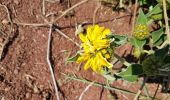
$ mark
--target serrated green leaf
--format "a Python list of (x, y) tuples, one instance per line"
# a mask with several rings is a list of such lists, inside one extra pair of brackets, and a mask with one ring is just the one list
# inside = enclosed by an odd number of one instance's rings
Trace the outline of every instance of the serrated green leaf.
[(119, 75), (122, 79), (132, 82), (136, 81), (138, 77), (139, 74), (140, 76), (143, 72), (142, 66), (139, 64), (133, 64), (129, 66), (126, 68), (127, 69), (117, 74), (118, 77)]
[(147, 25), (148, 20), (146, 16), (142, 10), (141, 8), (139, 11), (139, 13), (136, 24), (139, 25), (139, 24), (146, 25)]
[(158, 41), (164, 33), (164, 29), (162, 28), (158, 30), (151, 33), (153, 42), (154, 43)]
[(134, 47), (139, 48), (141, 50), (143, 50), (143, 46), (146, 44), (146, 40), (142, 40), (142, 41), (137, 39), (133, 37), (133, 38), (130, 39), (130, 41)]
[(163, 12), (163, 10), (162, 10), (160, 5), (158, 3), (153, 9), (146, 14), (147, 17), (151, 17), (153, 15), (159, 14)]
[(76, 55), (67, 59), (67, 62), (73, 62), (77, 61), (77, 60), (80, 55), (78, 54), (76, 54)]

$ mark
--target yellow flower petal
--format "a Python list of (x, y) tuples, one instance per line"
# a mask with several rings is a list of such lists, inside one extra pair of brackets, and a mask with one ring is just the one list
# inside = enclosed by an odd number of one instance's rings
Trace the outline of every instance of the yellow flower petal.
[(87, 70), (91, 65), (92, 59), (89, 59), (86, 63), (84, 67), (84, 70)]
[(92, 36), (92, 34), (94, 27), (90, 25), (90, 26), (87, 27), (87, 37), (90, 39)]
[(106, 48), (111, 45), (110, 44), (109, 41), (110, 43), (110, 41), (106, 39), (103, 39), (99, 40), (94, 41), (94, 43), (93, 43), (95, 48), (98, 49)]
[(106, 59), (109, 59), (110, 57), (110, 53), (109, 55), (108, 53), (104, 55)]
[[(107, 58), (110, 58), (110, 55), (106, 55), (107, 53), (107, 49), (110, 45), (110, 40), (106, 38), (106, 35), (110, 34), (112, 32), (108, 29), (103, 28), (105, 27), (101, 27), (97, 25), (93, 25), (95, 26), (88, 26), (86, 31), (87, 31), (86, 35), (85, 35), (82, 33), (79, 34), (79, 36), (80, 40), (84, 43), (82, 43), (83, 51), (81, 55), (77, 60), (77, 62), (86, 62), (84, 68), (86, 70), (91, 67), (91, 68), (94, 72), (102, 74), (104, 70), (102, 69), (105, 67), (112, 68), (113, 65), (107, 61)], [(102, 50), (106, 50), (104, 51), (102, 53)], [(102, 56), (105, 55), (105, 58)]]
[(91, 67), (93, 71), (97, 72), (98, 66), (97, 62), (97, 58), (96, 57), (92, 59), (94, 60), (91, 62)]
[(91, 56), (90, 54), (84, 54), (82, 55), (78, 58), (76, 62), (79, 63), (80, 63), (89, 59)]
[(104, 67), (112, 68), (114, 66), (105, 59), (107, 58), (104, 58), (100, 52), (96, 55), (100, 61), (101, 65), (106, 66)]
[(100, 61), (99, 58), (95, 58), (98, 60), (96, 62), (97, 68), (95, 69), (97, 73), (102, 74), (103, 70), (104, 72), (103, 67), (104, 67)]
[(96, 39), (100, 37), (100, 36), (104, 30), (104, 27), (99, 27), (97, 24), (96, 26), (95, 24), (94, 29), (92, 33), (91, 41), (95, 41)]
[[(97, 25), (94, 26), (94, 29), (93, 31), (89, 37), (90, 41), (94, 41), (96, 39), (96, 33), (99, 30), (99, 26)], [(90, 36), (92, 36), (90, 37)]]
[(110, 29), (105, 29), (102, 34), (101, 37), (102, 38), (106, 38), (106, 34), (107, 35), (111, 33)]
[(84, 61), (84, 57), (82, 56), (80, 56), (77, 60), (76, 62), (79, 63)]
[(85, 51), (85, 53), (94, 53), (95, 52), (95, 48), (88, 42), (87, 43), (83, 43), (82, 45)]
[(101, 51), (104, 55), (105, 53), (106, 55), (107, 51), (106, 49), (102, 49)]
[(82, 42), (87, 42), (88, 40), (86, 36), (82, 33), (79, 34), (79, 38), (80, 38)]

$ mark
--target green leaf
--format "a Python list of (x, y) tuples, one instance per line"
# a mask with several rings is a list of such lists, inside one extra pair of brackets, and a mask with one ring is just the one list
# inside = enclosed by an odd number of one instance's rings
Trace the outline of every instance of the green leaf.
[(168, 0), (167, 1), (170, 5), (170, 0)]
[(166, 55), (166, 56), (164, 60), (165, 63), (170, 63), (170, 54)]
[(114, 42), (118, 45), (122, 45), (126, 43), (127, 41), (128, 36), (126, 35), (114, 35), (115, 41)]
[(156, 41), (153, 45), (154, 46), (160, 46), (167, 38), (166, 34), (164, 34), (159, 38), (160, 39)]
[(133, 64), (129, 66), (128, 66), (125, 70), (117, 74), (117, 76), (119, 76), (123, 79), (128, 81), (133, 82), (137, 80), (138, 76), (139, 75), (143, 74), (143, 72), (142, 65), (138, 64)]
[(147, 4), (147, 0), (139, 0), (139, 4), (142, 5), (146, 5)]
[(163, 19), (163, 13), (158, 13), (160, 14), (155, 14), (151, 16), (151, 19), (155, 20), (159, 20)]
[(143, 46), (146, 44), (146, 40), (139, 40), (133, 37), (133, 38), (130, 39), (130, 41), (134, 47), (139, 48), (141, 50), (143, 50)]
[(163, 10), (162, 10), (160, 5), (158, 3), (153, 9), (146, 14), (147, 17), (151, 17), (153, 15), (159, 14), (163, 12)]
[(147, 25), (148, 20), (146, 16), (142, 10), (141, 8), (139, 11), (139, 13), (136, 24), (139, 25), (140, 24)]
[(151, 33), (153, 41), (153, 43), (157, 42), (161, 37), (164, 33), (164, 29), (162, 28), (158, 30)]
[(167, 45), (167, 46), (161, 49), (156, 50), (154, 56), (155, 54), (156, 58), (157, 56), (160, 61), (163, 60), (164, 60), (168, 53), (169, 49), (169, 45)]
[(167, 46), (161, 49), (156, 50), (154, 54), (151, 55), (144, 59), (144, 61), (142, 63), (144, 73), (148, 76), (163, 75), (160, 70), (165, 69), (162, 67), (168, 63), (166, 62), (169, 57), (168, 58), (169, 45), (167, 45)]
[(110, 39), (114, 39), (112, 38), (116, 39), (110, 44), (113, 46), (119, 46), (125, 44), (127, 42), (128, 36), (126, 35), (120, 35), (113, 34), (106, 36)]
[(77, 61), (78, 57), (79, 59), (80, 54), (76, 54), (76, 55), (67, 59), (67, 62), (73, 62)]

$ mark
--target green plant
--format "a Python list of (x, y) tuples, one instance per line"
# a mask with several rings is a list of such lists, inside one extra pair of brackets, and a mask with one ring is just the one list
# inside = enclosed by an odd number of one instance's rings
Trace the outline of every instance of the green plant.
[[(142, 9), (139, 9), (139, 13), (135, 24), (134, 27), (133, 35), (132, 36), (122, 35), (118, 35), (114, 33), (111, 33), (109, 29), (108, 28), (106, 32), (104, 27), (94, 26), (89, 26), (92, 28), (89, 28), (85, 29), (87, 33), (80, 33), (79, 36), (82, 42), (82, 46), (81, 50), (77, 53), (77, 55), (68, 59), (68, 61), (75, 61), (79, 62), (80, 59), (82, 60), (80, 62), (86, 62), (85, 66), (85, 70), (86, 69), (90, 67), (96, 72), (103, 76), (108, 80), (113, 82), (119, 79), (125, 80), (131, 82), (135, 82), (138, 80), (139, 76), (143, 75), (148, 77), (151, 76), (167, 76), (170, 71), (170, 62), (169, 58), (170, 58), (169, 48), (170, 42), (169, 44), (170, 37), (168, 37), (169, 32), (167, 33), (169, 26), (167, 28), (167, 23), (166, 21), (164, 25), (164, 21), (163, 19), (166, 15), (162, 13), (166, 10), (163, 7), (162, 1), (158, 0), (153, 3), (146, 3), (150, 1), (147, 0), (140, 0), (140, 5), (147, 5), (149, 10), (144, 12)], [(132, 62), (130, 63), (125, 60), (125, 58), (120, 57), (115, 53), (115, 49), (120, 46), (127, 44), (125, 43), (129, 43), (133, 46), (134, 50), (132, 54), (137, 60), (137, 62)], [(123, 65), (122, 69), (115, 73), (112, 73), (112, 68), (114, 67), (112, 63), (111, 62), (116, 59), (120, 61), (121, 61)], [(151, 31), (149, 27), (150, 27), (153, 23), (158, 25), (157, 29), (155, 29)], [(169, 9), (169, 5), (170, 1), (168, 0), (167, 1), (167, 9)]]

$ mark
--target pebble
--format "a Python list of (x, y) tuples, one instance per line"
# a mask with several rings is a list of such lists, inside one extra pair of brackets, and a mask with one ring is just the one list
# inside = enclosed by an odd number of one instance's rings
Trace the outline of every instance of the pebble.
[(12, 88), (8, 87), (6, 89), (5, 87), (5, 92), (7, 92)]
[(5, 100), (5, 97), (2, 97), (1, 100)]
[(31, 94), (29, 92), (27, 93), (26, 93), (25, 97), (26, 99), (30, 99), (31, 98)]
[(18, 70), (16, 68), (14, 71), (15, 76), (16, 75), (18, 74)]
[(19, 3), (19, 0), (14, 0), (14, 3), (17, 5), (19, 5), (20, 1)]
[(2, 22), (2, 24), (8, 24), (10, 22), (6, 19), (3, 19)]

